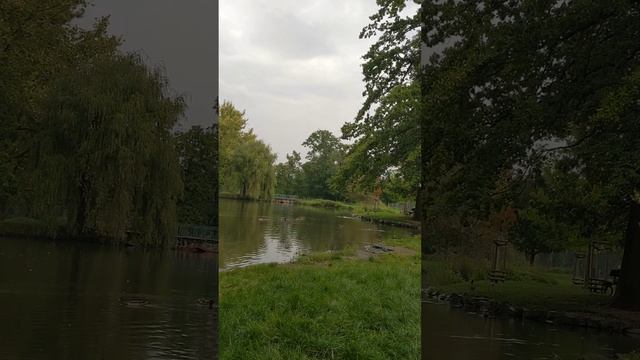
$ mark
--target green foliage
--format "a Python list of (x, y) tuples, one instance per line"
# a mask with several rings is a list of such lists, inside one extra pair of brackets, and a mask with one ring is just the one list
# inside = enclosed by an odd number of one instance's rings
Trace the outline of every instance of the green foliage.
[(287, 154), (287, 162), (276, 165), (277, 189), (278, 193), (296, 195), (300, 197), (313, 198), (328, 200), (343, 200), (346, 189), (334, 186), (333, 181), (343, 163), (346, 147), (340, 140), (327, 130), (316, 130), (301, 144), (309, 149), (304, 163), (299, 154), (294, 151), (291, 155)]
[(241, 198), (263, 200), (270, 199), (273, 195), (276, 184), (276, 172), (274, 164), (277, 156), (271, 152), (271, 148), (255, 136), (251, 130), (246, 130), (247, 122), (244, 113), (236, 109), (231, 102), (225, 101), (220, 109), (220, 187), (222, 191), (234, 194), (238, 194)]
[(345, 147), (338, 138), (326, 130), (317, 130), (311, 134), (302, 144), (309, 149), (306, 157), (306, 161), (302, 166), (304, 182), (303, 189), (303, 196), (316, 198), (329, 199), (340, 199), (343, 195), (331, 186), (331, 182), (338, 170), (343, 160), (345, 151)]
[(0, 216), (21, 215), (35, 218), (48, 225), (49, 232), (57, 232), (60, 218), (66, 219), (65, 233), (74, 236), (94, 236), (123, 241), (130, 230), (139, 233), (138, 240), (146, 244), (162, 245), (170, 242), (176, 227), (176, 205), (182, 189), (180, 171), (172, 130), (184, 108), (183, 99), (169, 95), (168, 83), (161, 70), (148, 68), (137, 54), (122, 54), (118, 49), (121, 39), (108, 35), (108, 18), (98, 19), (91, 30), (83, 30), (73, 25), (73, 20), (82, 14), (86, 5), (84, 1), (55, 0), (51, 1), (0, 1), (0, 129), (4, 136), (0, 140), (0, 200), (2, 204)]
[[(640, 186), (639, 158), (638, 95), (640, 91), (638, 53), (640, 47), (634, 38), (640, 31), (638, 2), (622, 1), (613, 3), (552, 1), (492, 2), (423, 2), (421, 12), (424, 28), (422, 40), (433, 53), (426, 63), (423, 74), (422, 173), (425, 190), (424, 210), (428, 221), (444, 216), (465, 219), (464, 223), (473, 223), (473, 219), (485, 219), (494, 207), (513, 201), (522, 212), (517, 241), (526, 251), (535, 252), (537, 248), (551, 249), (603, 236), (609, 237), (621, 234), (634, 206), (632, 195)], [(624, 259), (637, 259), (640, 254), (633, 245), (639, 240), (627, 237), (625, 248), (637, 254)], [(621, 267), (631, 269), (635, 260), (629, 260)], [(640, 299), (640, 288), (635, 288), (635, 300)], [(558, 189), (568, 189), (566, 194), (558, 194)], [(541, 176), (548, 168), (555, 169)]]
[(277, 164), (275, 169), (276, 175), (276, 192), (280, 194), (294, 194), (303, 195), (303, 172), (301, 158), (300, 154), (293, 150), (292, 155), (286, 154), (287, 161), (284, 163)]
[(178, 220), (183, 223), (210, 225), (217, 225), (218, 212), (217, 205), (217, 191), (218, 183), (217, 178), (218, 142), (217, 125), (204, 129), (199, 126), (195, 126), (185, 132), (176, 134), (176, 139), (184, 186), (184, 195), (178, 205)]
[(565, 249), (568, 236), (568, 232), (549, 215), (535, 208), (527, 208), (519, 211), (517, 220), (511, 229), (509, 238), (513, 243), (517, 249), (530, 256), (530, 263), (533, 264), (536, 255), (540, 253), (548, 253)]
[[(171, 129), (176, 123), (184, 108), (182, 99), (168, 97), (167, 81), (159, 70), (149, 70), (137, 55), (114, 55), (77, 69), (59, 81), (56, 87), (56, 95), (51, 98), (47, 107), (48, 121), (39, 136), (39, 142), (31, 163), (36, 176), (30, 186), (34, 189), (33, 200), (38, 206), (35, 214), (40, 217), (57, 216), (56, 204), (65, 203), (69, 230), (74, 234), (92, 234), (123, 240), (128, 230), (141, 231), (145, 243), (166, 244), (176, 229), (175, 204), (182, 191), (182, 183)], [(39, 178), (49, 178), (48, 183), (39, 182)]]
[(80, 43), (116, 43), (116, 39), (104, 36), (97, 36), (95, 40), (89, 41), (85, 34), (69, 24), (74, 19), (81, 15), (86, 2), (80, 0), (24, 1), (6, 1), (0, 1), (0, 134), (0, 216), (6, 216), (19, 212), (24, 214), (26, 205), (17, 195), (19, 181), (18, 177), (23, 167), (24, 160), (34, 143), (34, 135), (46, 118), (43, 107), (51, 92), (58, 75), (70, 67), (77, 52), (73, 48)]
[(400, 14), (406, 7), (406, 1), (378, 1), (379, 11), (371, 17), (372, 23), (364, 28), (360, 34), (360, 38), (375, 38), (376, 40), (364, 57), (363, 72), (365, 83), (365, 101), (353, 122), (347, 123), (342, 127), (342, 138), (355, 141), (334, 181), (334, 186), (363, 192), (372, 192), (378, 187), (382, 188), (385, 199), (398, 201), (416, 197), (420, 186), (420, 135), (419, 126), (421, 111), (421, 101), (418, 75), (420, 52), (418, 31), (420, 23), (417, 14), (406, 17)]

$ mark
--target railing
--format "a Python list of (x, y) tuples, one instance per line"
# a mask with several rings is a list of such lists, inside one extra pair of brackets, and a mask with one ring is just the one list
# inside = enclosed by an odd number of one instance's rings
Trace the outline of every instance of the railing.
[(218, 228), (213, 226), (200, 225), (186, 224), (179, 224), (177, 229), (176, 238), (197, 240), (209, 242), (218, 242)]
[(275, 200), (296, 200), (297, 198), (297, 196), (295, 195), (277, 194), (274, 197)]

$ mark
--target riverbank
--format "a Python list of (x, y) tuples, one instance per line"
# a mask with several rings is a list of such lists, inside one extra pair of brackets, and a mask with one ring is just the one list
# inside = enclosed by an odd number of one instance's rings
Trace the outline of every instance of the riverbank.
[(363, 255), (362, 248), (305, 255), (294, 263), (259, 265), (227, 271), (220, 274), (220, 359), (305, 359), (309, 358), (380, 359), (398, 358), (403, 359), (420, 359), (419, 291), (420, 275), (419, 237), (389, 240), (385, 245), (406, 250), (388, 253)]
[(611, 307), (612, 296), (591, 292), (571, 282), (571, 274), (556, 270), (516, 267), (511, 269), (506, 281), (495, 284), (484, 278), (482, 271), (470, 265), (440, 260), (426, 260), (423, 265), (429, 287), (423, 290), (423, 300), (447, 303), (451, 306), (482, 314), (486, 316), (507, 316), (573, 327), (586, 327), (610, 332), (640, 335), (640, 313), (620, 310)]
[(296, 205), (325, 208), (345, 211), (349, 211), (352, 215), (358, 217), (362, 220), (390, 226), (396, 226), (416, 229), (420, 229), (420, 222), (414, 219), (409, 215), (404, 214), (398, 209), (386, 206), (382, 204), (374, 208), (363, 203), (347, 203), (339, 201), (320, 199), (296, 199)]
[(61, 221), (52, 225), (47, 224), (46, 222), (31, 218), (23, 217), (12, 217), (0, 220), (0, 236), (23, 237), (55, 239), (56, 235), (64, 232), (64, 227)]
[(164, 249), (168, 246), (153, 244), (148, 244), (137, 241), (135, 235), (131, 235), (125, 240), (120, 240), (113, 238), (102, 236), (83, 234), (85, 235), (70, 235), (65, 225), (64, 219), (59, 219), (51, 225), (41, 220), (25, 217), (13, 217), (0, 220), (0, 236), (4, 237), (15, 238), (37, 239), (54, 241), (91, 243), (116, 247), (135, 247), (147, 249)]

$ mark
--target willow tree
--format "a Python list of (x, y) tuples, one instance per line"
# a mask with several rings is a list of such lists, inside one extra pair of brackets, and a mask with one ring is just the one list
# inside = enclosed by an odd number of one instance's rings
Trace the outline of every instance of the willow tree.
[(182, 181), (173, 137), (171, 131), (184, 109), (183, 100), (169, 95), (167, 81), (161, 70), (148, 68), (137, 54), (124, 55), (115, 53), (94, 58), (70, 71), (55, 84), (55, 92), (46, 106), (47, 120), (37, 135), (37, 143), (31, 159), (34, 174), (30, 186), (36, 195), (34, 199), (38, 205), (34, 212), (42, 217), (66, 216), (68, 231), (74, 236), (94, 235), (123, 241), (129, 231), (140, 233), (144, 244), (164, 244), (171, 239), (176, 227), (176, 203), (182, 191)]
[(176, 134), (176, 138), (184, 186), (184, 195), (178, 205), (178, 219), (182, 222), (213, 225), (217, 225), (217, 190), (218, 182), (217, 178), (218, 148), (217, 143), (218, 139), (217, 126), (206, 128), (194, 126), (187, 131)]
[(271, 148), (262, 141), (258, 139), (251, 129), (247, 129), (247, 120), (244, 112), (236, 109), (231, 102), (225, 101), (220, 108), (219, 128), (220, 144), (219, 150), (220, 154), (220, 187), (222, 191), (229, 192), (242, 198), (263, 200), (271, 198), (275, 189), (276, 182), (275, 165), (276, 155), (272, 153)]
[(84, 0), (58, 0), (42, 1), (36, 0), (14, 1), (1, 0), (0, 5), (0, 134), (0, 217), (3, 209), (14, 215), (26, 212), (25, 201), (18, 193), (19, 175), (23, 170), (25, 160), (33, 144), (34, 134), (47, 116), (43, 111), (44, 103), (50, 95), (53, 83), (60, 73), (65, 71), (71, 64), (72, 60), (77, 54), (75, 45), (84, 33), (70, 23), (82, 15), (85, 4)]
[(271, 151), (270, 147), (258, 139), (250, 139), (242, 142), (235, 147), (230, 161), (234, 176), (237, 182), (237, 194), (242, 198), (248, 199), (267, 200), (272, 198), (276, 183), (274, 162), (275, 164), (276, 156)]

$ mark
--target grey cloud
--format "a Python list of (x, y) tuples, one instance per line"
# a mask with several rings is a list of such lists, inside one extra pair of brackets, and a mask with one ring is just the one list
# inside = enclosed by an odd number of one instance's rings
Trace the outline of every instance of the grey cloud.
[(362, 56), (372, 42), (358, 39), (359, 32), (369, 21), (368, 17), (378, 9), (373, 0), (330, 1), (326, 0), (305, 1), (287, 0), (222, 0), (221, 5), (220, 86), (221, 98), (232, 101), (238, 108), (246, 110), (250, 127), (278, 153), (280, 161), (284, 159), (284, 155), (294, 150), (304, 153), (301, 144), (310, 133), (318, 129), (328, 129), (338, 136), (343, 122), (352, 121), (363, 101), (362, 92), (364, 88), (361, 72)]

